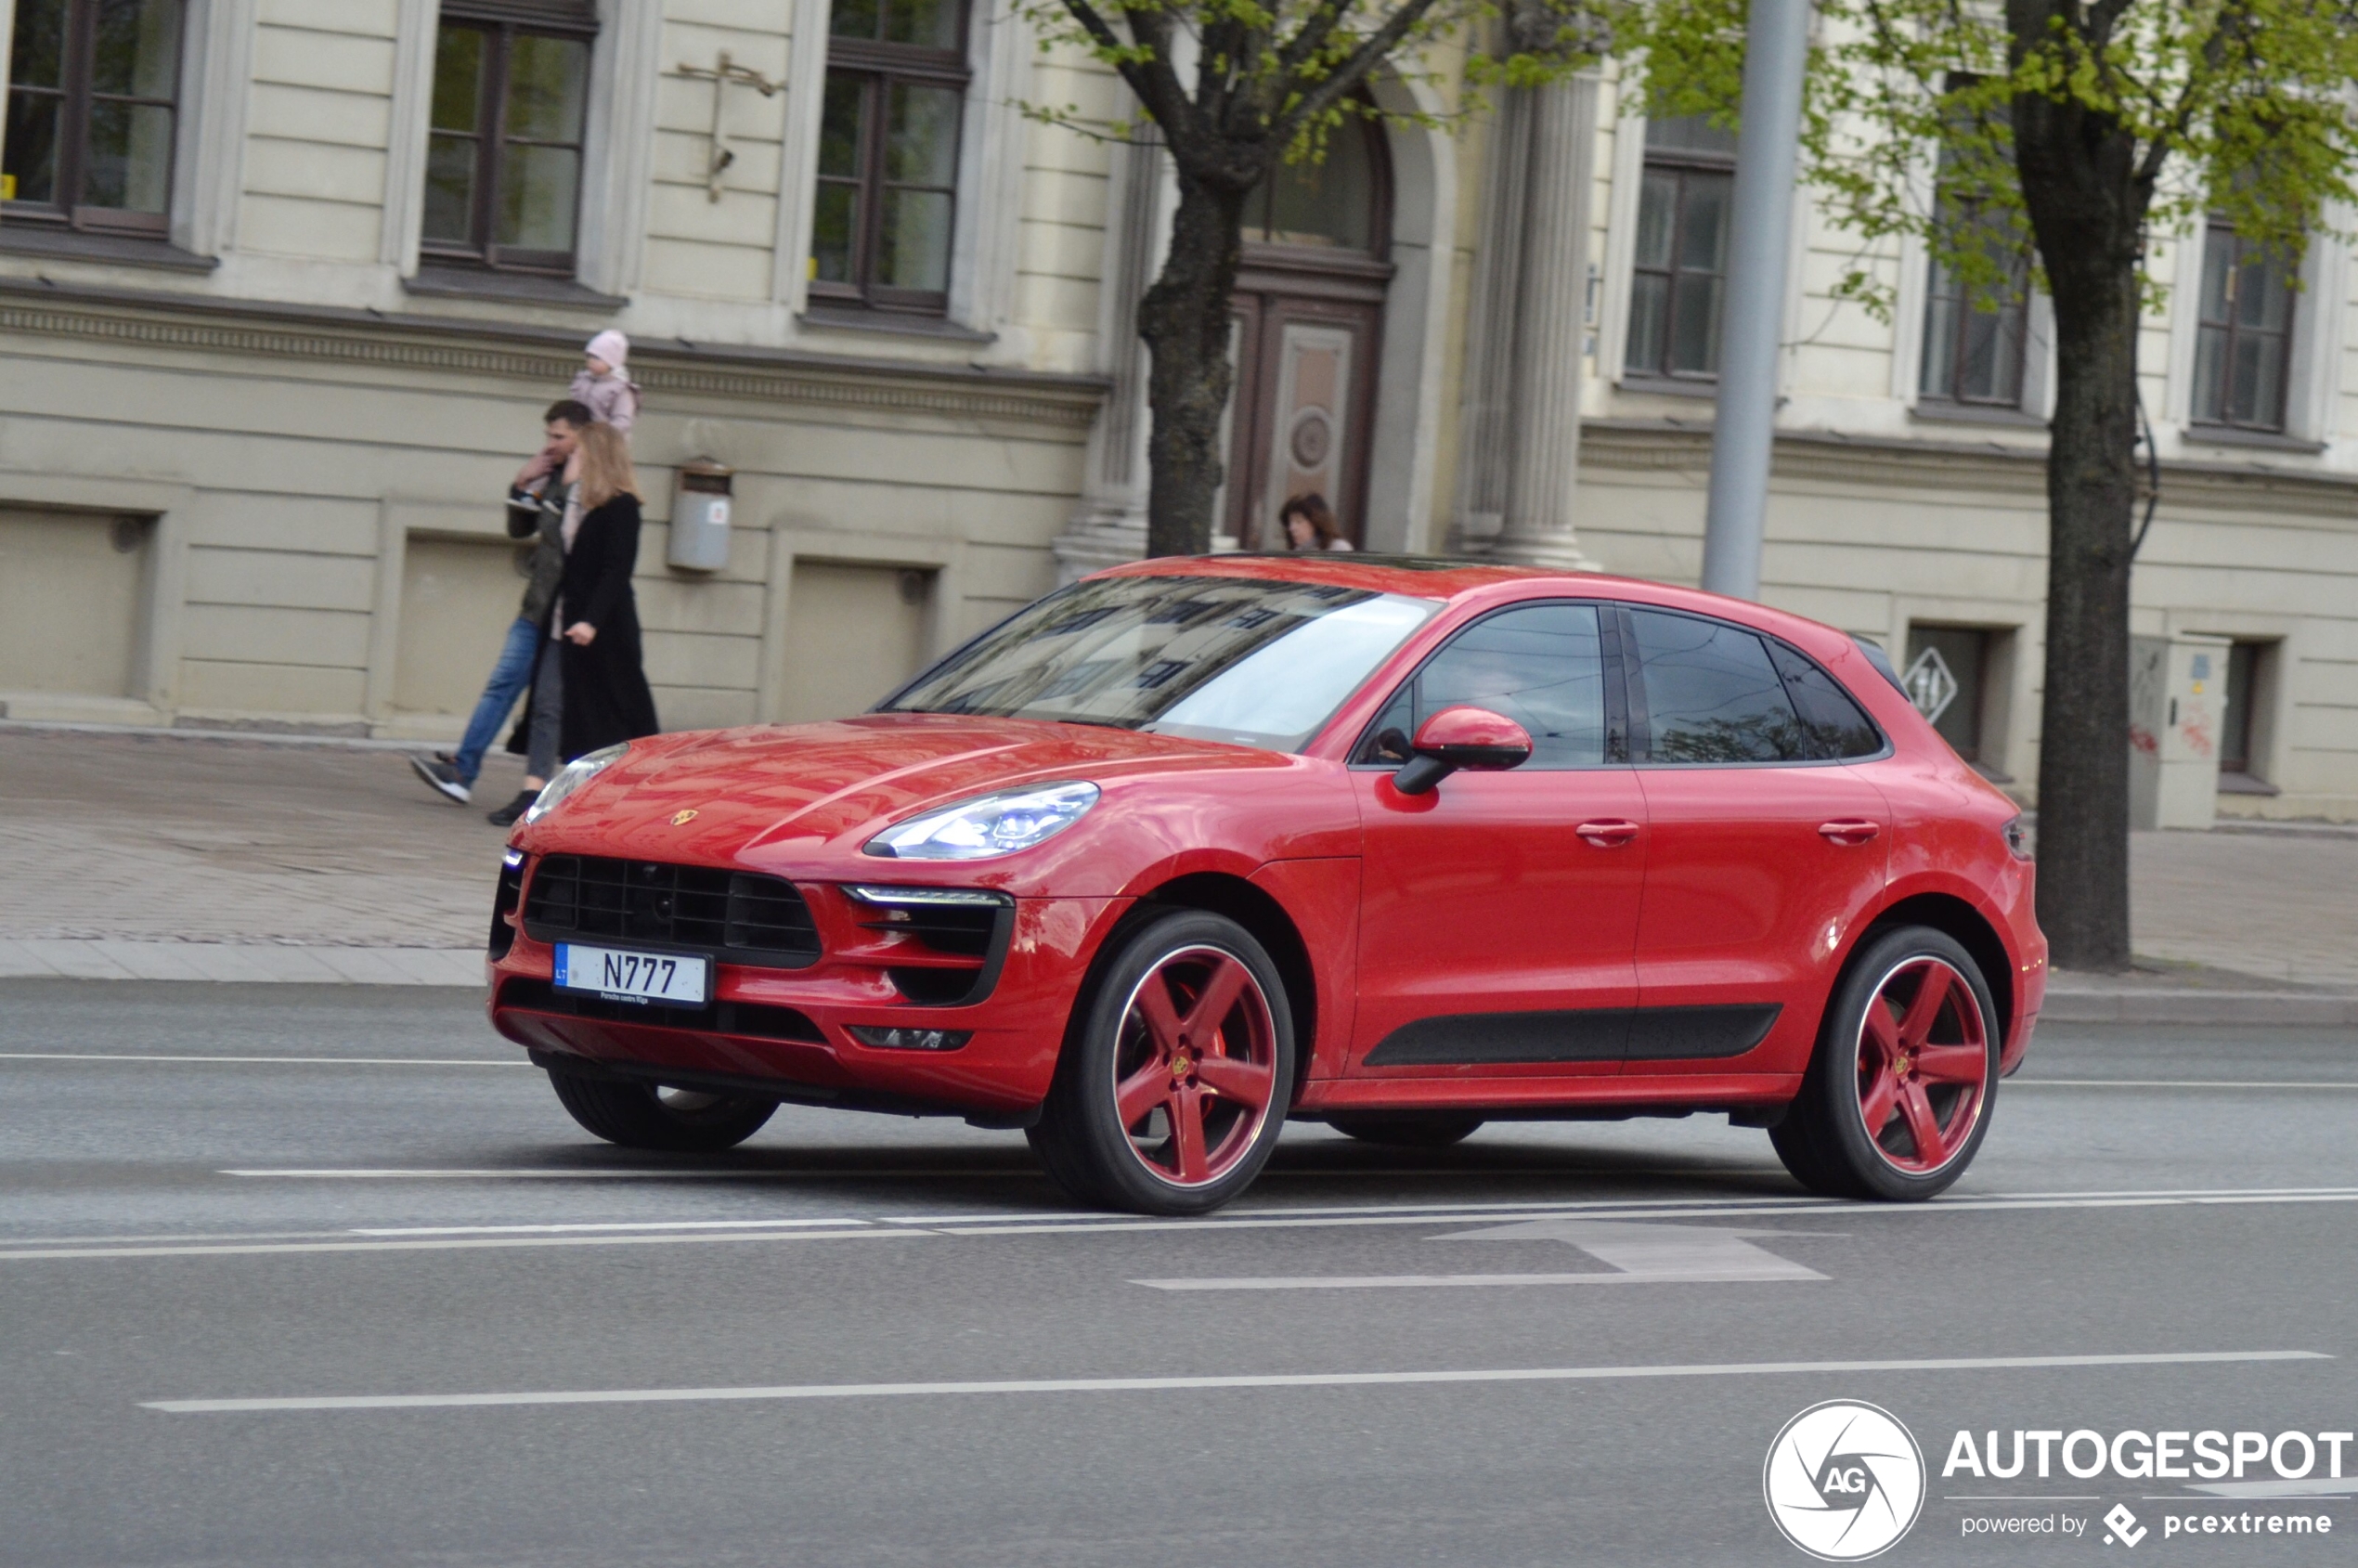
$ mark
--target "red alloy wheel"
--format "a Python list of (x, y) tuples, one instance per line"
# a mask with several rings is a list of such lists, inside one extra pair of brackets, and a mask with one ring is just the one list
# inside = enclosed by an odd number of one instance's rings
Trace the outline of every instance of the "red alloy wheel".
[(1112, 1060), (1116, 1113), (1134, 1157), (1158, 1181), (1192, 1189), (1217, 1182), (1248, 1156), (1269, 1112), (1276, 1084), (1276, 1036), (1268, 1000), (1249, 966), (1220, 947), (1184, 947), (1164, 956), (1137, 984), (1125, 1007)]
[(1957, 969), (1937, 956), (1916, 956), (1886, 973), (1866, 1007), (1858, 1042), (1857, 1067), (1858, 1104), (1867, 1136), (1892, 1168), (1915, 1176), (1939, 1171), (1969, 1145), (1987, 1102), (1991, 1064), (1987, 1022), (1973, 987)]

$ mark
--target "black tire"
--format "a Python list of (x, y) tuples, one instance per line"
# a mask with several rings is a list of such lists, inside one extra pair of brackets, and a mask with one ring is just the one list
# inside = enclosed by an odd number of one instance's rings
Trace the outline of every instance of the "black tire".
[[(1209, 1212), (1237, 1196), (1256, 1178), (1279, 1137), (1291, 1094), (1295, 1051), (1292, 1019), (1282, 978), (1263, 948), (1244, 927), (1223, 916), (1202, 911), (1176, 910), (1149, 917), (1119, 937), (1076, 1003), (1050, 1094), (1029, 1140), (1056, 1184), (1081, 1202), (1144, 1213), (1175, 1215)], [(1259, 993), (1257, 1003), (1246, 990), (1213, 1026), (1217, 1048), (1205, 1051), (1200, 1032), (1179, 1052), (1180, 1078), (1193, 1093), (1198, 1153), (1219, 1134), (1216, 1163), (1206, 1164), (1202, 1180), (1185, 1181), (1158, 1161), (1154, 1149), (1178, 1150), (1176, 1086), (1170, 1104), (1126, 1126), (1117, 1107), (1117, 1081), (1147, 1082), (1158, 1047), (1136, 1007), (1149, 979), (1182, 998), (1188, 964), (1223, 965), (1224, 958), (1240, 965)], [(1267, 1077), (1262, 1104), (1256, 1108), (1187, 1077), (1185, 1056), (1193, 1048), (1198, 1071), (1203, 1058), (1219, 1055), (1224, 1069), (1242, 1063)], [(1229, 1054), (1249, 1034), (1266, 1063)], [(1168, 1131), (1159, 1141), (1154, 1130), (1157, 1115)], [(1191, 1012), (1184, 1022), (1201, 1028)]]
[[(1900, 1201), (1926, 1200), (1951, 1186), (1970, 1164), (1994, 1117), (2002, 1025), (1985, 978), (1971, 955), (1949, 935), (1926, 927), (1898, 927), (1873, 937), (1855, 956), (1835, 986), (1801, 1091), (1769, 1136), (1783, 1164), (1803, 1186), (1827, 1196)], [(1883, 1036), (1899, 1040), (1913, 1015), (1911, 984), (1941, 986), (1917, 1043), (1900, 1049), (1895, 1082), (1911, 1084), (1929, 1120), (1927, 1146), (1917, 1144), (1913, 1118), (1877, 1093)], [(1868, 1105), (1874, 1103), (1884, 1118), (1881, 1137), (1869, 1134)], [(1884, 1009), (1876, 1041), (1868, 1039), (1870, 1004)], [(1976, 1080), (1960, 1064), (1978, 1066)], [(1928, 1069), (1939, 1052), (1939, 1071)]]
[(1469, 1137), (1484, 1123), (1481, 1117), (1441, 1113), (1360, 1112), (1328, 1115), (1326, 1121), (1334, 1130), (1356, 1140), (1405, 1147), (1439, 1148), (1453, 1146)]
[(627, 1147), (671, 1152), (718, 1152), (743, 1143), (770, 1120), (778, 1102), (756, 1096), (667, 1089), (649, 1083), (595, 1078), (552, 1069), (548, 1073), (559, 1101), (582, 1127), (602, 1139)]

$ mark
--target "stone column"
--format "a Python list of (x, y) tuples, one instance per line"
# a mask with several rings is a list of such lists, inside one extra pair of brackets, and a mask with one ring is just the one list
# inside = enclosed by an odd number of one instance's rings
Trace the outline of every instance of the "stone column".
[(1079, 508), (1052, 545), (1060, 586), (1095, 570), (1144, 557), (1147, 536), (1148, 408), (1147, 399), (1148, 354), (1135, 326), (1138, 302), (1154, 275), (1166, 197), (1165, 157), (1142, 115), (1136, 141), (1112, 149), (1098, 328), (1102, 365), (1111, 385), (1089, 440)]
[(1513, 291), (1511, 400), (1506, 411), (1508, 470), (1502, 528), (1490, 552), (1497, 560), (1544, 566), (1592, 570), (1596, 564), (1578, 549), (1575, 527), (1581, 391), (1585, 360), (1589, 213), (1599, 90), (1596, 77), (1584, 73), (1531, 93), (1518, 123), (1525, 136), (1520, 247)]

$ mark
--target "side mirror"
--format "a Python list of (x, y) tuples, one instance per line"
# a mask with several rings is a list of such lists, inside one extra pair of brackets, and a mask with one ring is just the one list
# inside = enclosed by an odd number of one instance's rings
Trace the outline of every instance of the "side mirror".
[(1522, 727), (1497, 713), (1470, 706), (1456, 706), (1432, 714), (1419, 729), (1411, 745), (1415, 757), (1393, 775), (1393, 785), (1402, 795), (1417, 796), (1432, 792), (1445, 776), (1457, 771), (1505, 771), (1529, 760), (1534, 744)]

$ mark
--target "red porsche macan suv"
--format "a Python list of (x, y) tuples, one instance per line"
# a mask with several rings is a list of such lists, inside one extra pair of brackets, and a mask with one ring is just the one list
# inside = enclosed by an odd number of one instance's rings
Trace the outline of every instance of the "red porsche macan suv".
[(1959, 760), (1909, 704), (1880, 651), (1804, 618), (1690, 590), (1596, 576), (1373, 557), (1160, 559), (1095, 576), (1037, 603), (953, 653), (865, 715), (838, 721), (663, 735), (577, 759), (552, 782), (511, 840), (492, 920), (490, 1013), (588, 1131), (631, 1147), (713, 1151), (750, 1136), (780, 1102), (946, 1115), (1025, 1131), (1055, 1178), (1082, 1200), (1159, 1213), (1210, 1211), (1253, 1181), (1289, 1116), (1399, 1145), (1445, 1145), (1490, 1120), (1719, 1112), (1767, 1131), (1792, 1173), (1820, 1193), (1925, 1199), (1957, 1179), (1989, 1130), (1998, 1082), (2025, 1054), (2046, 977), (2017, 809)]

